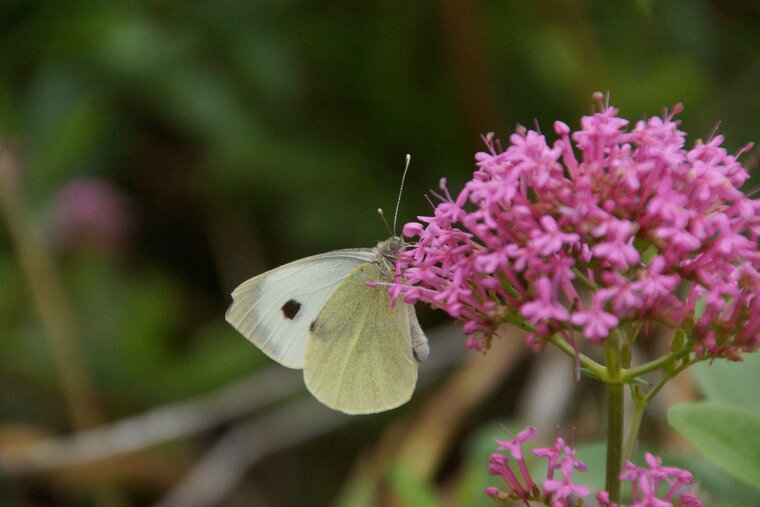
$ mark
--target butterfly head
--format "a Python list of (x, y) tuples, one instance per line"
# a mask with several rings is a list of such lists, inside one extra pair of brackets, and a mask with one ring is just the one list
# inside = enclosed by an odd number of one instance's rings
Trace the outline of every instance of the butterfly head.
[(382, 265), (385, 272), (391, 273), (395, 273), (395, 263), (400, 253), (406, 246), (406, 242), (399, 236), (393, 236), (388, 239), (378, 243), (374, 250), (378, 264)]
[(395, 259), (398, 255), (406, 246), (406, 242), (399, 236), (392, 236), (386, 240), (379, 242), (376, 247), (375, 250), (384, 257), (392, 257)]

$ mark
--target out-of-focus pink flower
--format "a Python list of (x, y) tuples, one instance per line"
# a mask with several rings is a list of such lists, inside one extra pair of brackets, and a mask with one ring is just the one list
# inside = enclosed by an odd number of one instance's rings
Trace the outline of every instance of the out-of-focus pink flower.
[[(566, 444), (562, 438), (557, 438), (553, 447), (532, 450), (534, 455), (548, 459), (546, 479), (538, 486), (531, 477), (523, 456), (522, 445), (536, 436), (536, 429), (530, 426), (513, 439), (508, 441), (497, 440), (499, 451), (508, 451), (512, 459), (519, 465), (521, 481), (510, 466), (509, 457), (496, 453), (491, 455), (488, 470), (490, 474), (500, 476), (507, 486), (507, 490), (503, 491), (494, 487), (486, 488), (485, 494), (497, 500), (520, 500), (527, 506), (538, 502), (555, 507), (567, 507), (577, 499), (589, 495), (589, 488), (572, 483), (572, 475), (574, 471), (586, 471), (586, 465), (575, 457), (575, 450)], [(559, 472), (559, 477), (554, 476)]]
[(557, 292), (552, 283), (547, 277), (541, 277), (535, 284), (536, 299), (523, 304), (520, 308), (520, 313), (530, 321), (535, 324), (543, 320), (565, 321), (569, 319), (569, 314), (566, 308), (557, 302)]
[(684, 134), (673, 117), (682, 110), (680, 104), (664, 115), (637, 122), (633, 127), (598, 95), (599, 112), (581, 119), (581, 129), (573, 133), (565, 123), (555, 122), (555, 131), (559, 138), (551, 145), (541, 133), (519, 128), (504, 151), (490, 134), (485, 138), (488, 151), (475, 154), (477, 169), (462, 191), (453, 198), (441, 180), (442, 196), (432, 215), (404, 226), (404, 235), (419, 238), (397, 261), (398, 279), (390, 294), (410, 302), (422, 301), (441, 308), (464, 323), (470, 348), (484, 349), (498, 326), (511, 322), (534, 331), (529, 335), (530, 345), (538, 349), (555, 332), (568, 337), (577, 332), (598, 345), (605, 341), (613, 329), (628, 322), (654, 320), (674, 329), (685, 329), (697, 355), (733, 359), (760, 346), (760, 249), (760, 200), (751, 199), (738, 190), (749, 175), (736, 158), (721, 147), (721, 135), (686, 150)]
[[(562, 507), (570, 505), (571, 497), (583, 498), (589, 494), (589, 488), (572, 483), (572, 474), (576, 470), (583, 472), (587, 470), (586, 465), (575, 457), (575, 450), (566, 444), (562, 438), (557, 438), (553, 447), (549, 448), (540, 448), (533, 451), (534, 455), (547, 458), (549, 461), (547, 469), (547, 477), (542, 483), (544, 491), (548, 495), (553, 507)], [(555, 472), (560, 472), (560, 479), (555, 478)]]
[(498, 451), (502, 451), (507, 450), (517, 464), (521, 477), (521, 481), (509, 465), (509, 458), (504, 455), (496, 453), (492, 454), (490, 458), (489, 473), (493, 475), (500, 475), (509, 488), (510, 493), (502, 493), (502, 495), (507, 495), (511, 498), (527, 501), (536, 488), (536, 486), (531, 477), (522, 453), (521, 445), (526, 442), (534, 438), (536, 434), (536, 428), (530, 427), (517, 434), (517, 437), (507, 441), (497, 440), (498, 446)]
[(571, 322), (576, 325), (582, 326), (582, 331), (585, 337), (597, 343), (601, 342), (605, 338), (609, 335), (610, 330), (616, 327), (620, 320), (614, 315), (604, 310), (606, 299), (602, 296), (603, 292), (598, 290), (592, 297), (591, 309), (579, 311), (572, 315)]
[[(692, 483), (693, 477), (690, 472), (676, 467), (668, 467), (662, 466), (661, 459), (647, 452), (645, 456), (648, 468), (637, 466), (631, 462), (625, 463), (625, 471), (620, 474), (619, 478), (630, 482), (632, 486), (632, 501), (628, 507), (701, 507), (702, 503), (692, 494), (687, 491), (687, 487)], [(602, 491), (595, 495), (601, 507), (618, 507), (618, 504), (610, 502), (609, 495), (606, 491)]]
[(70, 181), (60, 189), (54, 199), (52, 212), (54, 240), (66, 248), (90, 247), (108, 250), (114, 250), (122, 246), (134, 228), (134, 214), (129, 199), (108, 181), (95, 178), (83, 178)]

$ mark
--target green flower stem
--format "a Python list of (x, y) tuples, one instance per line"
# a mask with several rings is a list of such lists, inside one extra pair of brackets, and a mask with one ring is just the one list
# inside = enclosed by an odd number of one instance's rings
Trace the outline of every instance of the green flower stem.
[[(573, 358), (577, 358), (581, 365), (607, 384), (608, 404), (606, 487), (611, 501), (619, 503), (621, 496), (621, 484), (619, 478), (623, 462), (631, 460), (642, 422), (644, 413), (653, 398), (664, 386), (668, 381), (694, 362), (686, 360), (676, 367), (676, 362), (692, 353), (692, 347), (687, 345), (660, 358), (634, 368), (623, 368), (629, 360), (631, 343), (640, 329), (632, 327), (628, 336), (623, 336), (623, 330), (619, 328), (608, 337), (605, 345), (606, 367), (600, 364), (580, 352), (558, 334), (552, 335), (549, 341), (567, 355)], [(633, 382), (643, 374), (663, 369), (663, 376), (654, 388), (645, 394), (640, 385), (630, 386), (634, 404), (630, 425), (624, 442), (624, 386)]]
[(628, 383), (640, 376), (647, 373), (660, 369), (664, 366), (681, 358), (687, 355), (692, 351), (691, 347), (686, 346), (665, 356), (660, 357), (660, 358), (631, 369), (621, 371), (620, 378), (621, 382)]
[(627, 333), (625, 333), (621, 349), (621, 363), (624, 370), (631, 367), (632, 351), (632, 345), (642, 328), (642, 324), (634, 322), (627, 326), (626, 325)]
[(506, 317), (506, 321), (524, 331), (530, 332), (534, 332), (535, 328), (531, 325), (526, 322), (525, 320), (518, 315), (512, 314)]
[(619, 332), (614, 332), (609, 337), (605, 346), (607, 365), (608, 421), (606, 479), (605, 485), (612, 502), (620, 503), (621, 491), (619, 476), (621, 471), (624, 409), (623, 397), (624, 393), (624, 384), (620, 382), (620, 345)]
[(580, 281), (584, 282), (588, 287), (595, 290), (599, 288), (599, 286), (585, 275), (581, 271), (580, 269), (574, 267), (572, 270), (576, 275)]
[(644, 412), (653, 399), (665, 385), (668, 381), (693, 364), (693, 362), (686, 362), (669, 373), (665, 373), (656, 386), (645, 395), (640, 386), (632, 386), (632, 396), (634, 403), (634, 407), (630, 424), (624, 447), (623, 457), (623, 461), (627, 461), (631, 460)]
[(644, 394), (640, 386), (632, 386), (632, 396), (634, 403), (633, 411), (623, 451), (622, 462), (631, 461), (644, 413), (651, 399)]
[(697, 362), (702, 360), (698, 360), (699, 361), (686, 362), (682, 364), (677, 368), (665, 375), (663, 377), (658, 383), (646, 396), (646, 404), (648, 405), (656, 395), (664, 386), (669, 380), (675, 377), (683, 371)]
[(625, 369), (630, 368), (632, 353), (631, 348), (632, 342), (628, 340), (625, 340), (622, 345), (621, 350), (621, 365), (623, 369), (623, 372), (628, 371)]
[(604, 381), (607, 377), (607, 369), (602, 365), (585, 355), (576, 350), (573, 346), (563, 339), (557, 334), (550, 336), (549, 341), (566, 354), (575, 359), (577, 356), (581, 365), (591, 371), (598, 377)]

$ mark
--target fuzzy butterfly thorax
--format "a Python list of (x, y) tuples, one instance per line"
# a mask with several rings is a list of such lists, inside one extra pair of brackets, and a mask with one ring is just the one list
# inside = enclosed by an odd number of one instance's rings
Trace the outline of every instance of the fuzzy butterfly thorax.
[(384, 281), (392, 281), (396, 271), (395, 265), (400, 253), (405, 248), (406, 244), (402, 238), (398, 236), (392, 236), (386, 240), (379, 242), (373, 250), (377, 263), (380, 268), (383, 275)]

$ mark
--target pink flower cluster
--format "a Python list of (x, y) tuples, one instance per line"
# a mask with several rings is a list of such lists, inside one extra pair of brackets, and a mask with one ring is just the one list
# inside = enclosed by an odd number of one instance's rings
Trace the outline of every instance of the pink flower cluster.
[[(589, 488), (573, 483), (572, 478), (574, 471), (586, 472), (586, 465), (575, 457), (575, 450), (566, 444), (562, 438), (557, 438), (553, 447), (533, 449), (534, 455), (548, 460), (547, 474), (540, 487), (535, 483), (530, 474), (522, 452), (522, 444), (536, 437), (536, 429), (530, 426), (510, 441), (498, 441), (498, 451), (508, 451), (509, 456), (497, 452), (490, 456), (489, 473), (502, 479), (507, 487), (506, 491), (493, 487), (486, 488), (485, 494), (497, 501), (522, 501), (527, 507), (533, 502), (559, 507), (583, 504), (582, 499), (590, 494)], [(630, 462), (626, 463), (624, 472), (620, 474), (619, 479), (632, 483), (632, 498), (628, 507), (701, 507), (702, 503), (693, 495), (685, 491), (694, 479), (691, 473), (680, 468), (663, 466), (660, 458), (646, 453), (647, 468), (639, 467)], [(608, 491), (601, 491), (595, 496), (601, 507), (620, 507), (618, 503), (610, 502)], [(559, 472), (559, 477), (555, 479), (555, 472)], [(517, 466), (511, 464), (510, 458)]]
[[(586, 465), (576, 458), (574, 449), (565, 444), (562, 438), (557, 438), (553, 447), (534, 449), (533, 454), (548, 460), (547, 475), (540, 489), (533, 481), (522, 453), (521, 444), (536, 437), (536, 428), (529, 427), (512, 440), (506, 441), (497, 440), (499, 451), (508, 451), (512, 459), (516, 462), (520, 477), (511, 469), (509, 457), (503, 454), (495, 453), (491, 455), (488, 470), (491, 475), (500, 476), (510, 491), (503, 491), (494, 487), (486, 488), (486, 495), (497, 500), (521, 500), (527, 507), (531, 501), (538, 501), (554, 507), (564, 507), (569, 506), (572, 498), (581, 498), (589, 495), (589, 488), (572, 483), (572, 475), (575, 470), (586, 471)], [(558, 470), (561, 478), (553, 477)]]
[[(702, 503), (692, 494), (684, 492), (685, 488), (694, 481), (691, 473), (685, 470), (674, 467), (663, 467), (661, 459), (647, 452), (646, 461), (649, 468), (639, 467), (630, 462), (626, 463), (624, 472), (620, 475), (620, 479), (630, 481), (632, 485), (632, 501), (627, 507), (648, 507), (652, 506), (673, 507), (702, 507)], [(618, 503), (610, 502), (607, 491), (602, 491), (595, 495), (601, 507), (619, 507)], [(660, 492), (664, 485), (664, 493)]]
[(760, 199), (751, 199), (739, 190), (749, 175), (743, 166), (721, 146), (722, 135), (685, 150), (685, 135), (673, 118), (681, 109), (680, 104), (662, 116), (637, 122), (633, 128), (597, 93), (599, 112), (582, 119), (580, 131), (572, 132), (566, 124), (557, 121), (553, 127), (559, 137), (551, 146), (539, 132), (518, 128), (505, 151), (490, 134), (485, 139), (489, 151), (476, 154), (477, 170), (458, 196), (452, 197), (441, 180), (442, 195), (431, 217), (419, 217), (421, 223), (406, 223), (403, 235), (418, 238), (397, 260), (398, 278), (390, 294), (410, 302), (422, 301), (441, 308), (464, 323), (470, 347), (481, 349), (500, 324), (510, 322), (532, 330), (529, 343), (539, 348), (551, 334), (561, 333), (570, 339), (576, 331), (595, 343), (603, 342), (612, 330), (625, 323), (657, 322), (686, 332), (698, 355), (735, 359), (760, 345)]

